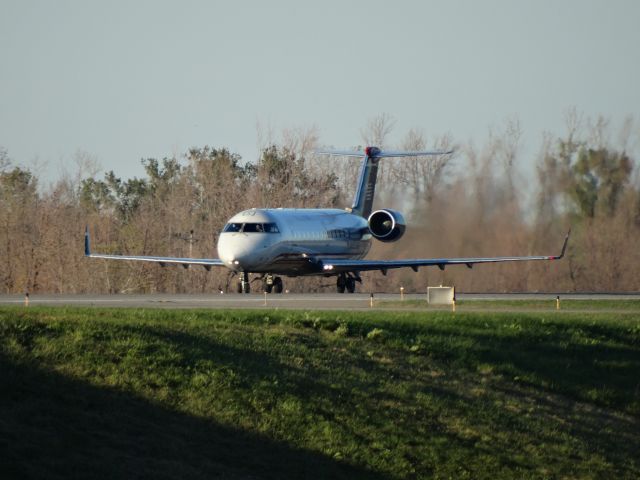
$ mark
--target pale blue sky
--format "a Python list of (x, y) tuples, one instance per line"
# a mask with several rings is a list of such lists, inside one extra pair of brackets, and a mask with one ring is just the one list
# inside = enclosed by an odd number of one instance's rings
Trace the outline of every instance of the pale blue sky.
[(562, 133), (566, 108), (574, 107), (588, 115), (602, 114), (617, 122), (630, 113), (638, 118), (640, 111), (640, 0), (566, 1), (343, 1), (58, 1), (0, 0), (0, 143), (15, 162), (28, 165), (34, 158), (47, 163), (50, 178), (55, 177), (79, 149), (95, 155), (104, 168), (126, 177), (142, 174), (141, 157), (161, 157), (184, 152), (191, 146), (225, 146), (253, 162), (258, 156), (256, 122), (271, 126), (276, 132), (283, 128), (318, 126), (321, 144), (347, 147), (361, 143), (360, 131), (370, 117), (386, 112), (398, 120), (392, 142), (399, 142), (408, 128), (421, 128), (428, 136), (450, 132), (457, 141), (483, 138), (490, 126), (502, 124), (508, 117), (517, 116), (525, 133), (525, 148), (538, 148), (543, 131)]

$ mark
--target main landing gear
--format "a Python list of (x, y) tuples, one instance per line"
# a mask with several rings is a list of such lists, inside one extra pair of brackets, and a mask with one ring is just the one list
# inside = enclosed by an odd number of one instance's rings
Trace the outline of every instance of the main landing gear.
[(337, 276), (337, 293), (345, 293), (345, 289), (349, 293), (354, 293), (356, 288), (356, 281), (361, 281), (359, 277), (355, 277), (344, 273), (342, 273)]
[(283, 280), (279, 277), (275, 277), (271, 274), (267, 274), (262, 278), (263, 284), (263, 291), (267, 293), (278, 293), (278, 294), (283, 292)]
[[(281, 293), (284, 291), (282, 278), (267, 274), (262, 277), (262, 288), (265, 293)], [(237, 287), (237, 293), (242, 294), (242, 293), (249, 294), (251, 290), (248, 272), (242, 272), (238, 278)]]

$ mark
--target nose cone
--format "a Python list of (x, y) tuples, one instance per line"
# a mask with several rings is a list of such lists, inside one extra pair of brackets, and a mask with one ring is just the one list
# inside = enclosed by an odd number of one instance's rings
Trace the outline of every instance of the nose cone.
[(217, 247), (219, 256), (228, 268), (245, 271), (251, 269), (256, 250), (254, 239), (248, 238), (248, 235), (241, 233), (222, 233), (219, 238)]

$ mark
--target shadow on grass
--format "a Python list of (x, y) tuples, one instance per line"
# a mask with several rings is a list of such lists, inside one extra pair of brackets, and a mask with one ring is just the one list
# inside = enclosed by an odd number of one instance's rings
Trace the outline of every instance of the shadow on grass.
[[(638, 422), (630, 417), (622, 417), (598, 408), (578, 406), (569, 399), (549, 397), (544, 390), (507, 389), (504, 385), (491, 387), (513, 399), (525, 396), (536, 406), (536, 413), (552, 425), (548, 430), (530, 431), (531, 423), (520, 418), (522, 414), (495, 407), (493, 394), (486, 400), (465, 398), (453, 385), (426, 378), (421, 379), (419, 390), (432, 396), (445, 410), (419, 410), (408, 416), (405, 410), (412, 399), (384, 390), (377, 382), (399, 380), (408, 374), (401, 365), (381, 364), (346, 352), (334, 357), (322, 356), (322, 370), (302, 370), (284, 362), (278, 357), (284, 353), (276, 348), (272, 351), (260, 350), (264, 344), (250, 348), (227, 344), (205, 335), (196, 335), (156, 325), (122, 327), (128, 336), (150, 336), (161, 344), (171, 344), (186, 362), (193, 364), (205, 359), (228, 367), (239, 374), (248, 389), (266, 379), (274, 380), (263, 393), (276, 396), (294, 395), (302, 402), (315, 404), (315, 413), (337, 425), (349, 436), (366, 445), (380, 438), (358, 431), (355, 426), (362, 426), (354, 413), (357, 409), (368, 412), (367, 424), (377, 432), (385, 431), (393, 424), (403, 431), (400, 442), (418, 442), (450, 464), (478, 461), (481, 454), (494, 458), (492, 468), (505, 472), (525, 472), (534, 470), (534, 462), (520, 456), (523, 444), (502, 445), (503, 452), (497, 457), (494, 445), (479, 445), (476, 438), (465, 438), (450, 430), (437, 418), (441, 414), (467, 419), (472, 426), (474, 412), (486, 410), (493, 412), (486, 431), (497, 428), (523, 440), (532, 441), (543, 455), (559, 469), (567, 469), (567, 459), (542, 445), (554, 445), (559, 449), (576, 448), (573, 454), (598, 453), (615, 465), (618, 473), (632, 478), (638, 464), (627, 464), (634, 458), (639, 439), (637, 432)], [(603, 360), (611, 355), (624, 362), (623, 372), (633, 367), (626, 363), (638, 356), (629, 349), (599, 345), (588, 347), (576, 346), (576, 351), (567, 352), (552, 342), (537, 342), (523, 337), (514, 343), (512, 339), (494, 338), (489, 341), (481, 335), (468, 334), (477, 345), (472, 354), (481, 363), (509, 364), (523, 373), (532, 373), (568, 384), (567, 393), (581, 391), (591, 381), (590, 373), (599, 372), (597, 366), (585, 364), (571, 378), (562, 373), (568, 355)], [(297, 338), (297, 344), (305, 343), (312, 350), (327, 348), (317, 336)], [(414, 458), (412, 462), (419, 472), (428, 473), (431, 467), (424, 459)], [(432, 442), (435, 436), (444, 440), (447, 448), (442, 450)], [(617, 378), (607, 380), (625, 393), (628, 384), (617, 385)], [(576, 456), (574, 460), (582, 462), (581, 468), (587, 468), (587, 458)], [(360, 372), (367, 371), (368, 375), (356, 375), (344, 362)], [(430, 432), (426, 436), (416, 428), (416, 423)], [(557, 438), (559, 431), (573, 439)], [(356, 423), (345, 422), (346, 417)], [(365, 448), (373, 456), (376, 452)]]
[(499, 329), (494, 321), (481, 331), (477, 324), (469, 323), (468, 328), (445, 326), (430, 326), (428, 334), (422, 333), (426, 349), (436, 358), (474, 370), (478, 365), (487, 364), (495, 366), (497, 372), (510, 375), (517, 380), (556, 392), (573, 396), (581, 400), (619, 409), (636, 416), (640, 413), (640, 384), (637, 373), (640, 368), (640, 346), (637, 336), (625, 334), (625, 329), (596, 325), (561, 323), (548, 323), (544, 325), (523, 322), (522, 331), (508, 332)]
[(29, 365), (14, 363), (0, 353), (0, 477), (5, 478), (236, 478), (383, 478), (375, 473), (338, 462), (322, 455), (294, 448), (265, 437), (224, 426), (167, 409), (127, 393), (98, 387)]
[[(89, 364), (113, 362), (116, 373), (125, 355), (130, 362), (127, 373), (151, 387), (155, 378), (137, 375), (152, 369), (175, 394), (172, 401), (181, 406), (180, 388), (190, 392), (189, 372), (199, 365), (211, 365), (214, 370), (233, 373), (233, 384), (228, 388), (247, 422), (275, 418), (281, 433), (290, 427), (313, 430), (316, 422), (327, 424), (329, 433), (355, 446), (348, 458), (353, 462), (397, 477), (508, 478), (534, 476), (542, 464), (558, 475), (637, 478), (637, 421), (606, 414), (591, 405), (577, 411), (570, 399), (548, 399), (545, 388), (528, 388), (512, 381), (484, 386), (476, 374), (477, 363), (509, 364), (520, 371), (548, 372), (565, 364), (565, 351), (553, 340), (571, 342), (562, 331), (546, 340), (534, 336), (489, 338), (482, 332), (458, 328), (437, 332), (434, 327), (415, 329), (425, 340), (426, 351), (447, 374), (432, 379), (427, 368), (434, 362), (428, 358), (411, 367), (404, 343), (380, 350), (394, 358), (382, 363), (366, 355), (377, 344), (367, 340), (351, 343), (346, 339), (329, 340), (317, 334), (278, 337), (263, 328), (218, 331), (198, 324), (188, 328), (166, 322), (120, 323), (108, 319), (87, 323), (5, 322), (6, 338), (18, 342), (34, 364), (18, 364), (0, 356), (0, 477), (53, 478), (383, 478), (380, 474), (268, 438), (184, 414), (129, 393), (98, 387), (41, 369), (47, 358), (62, 365), (86, 360), (84, 352), (91, 351)], [(294, 397), (303, 407), (277, 419), (271, 410), (281, 400)], [(534, 420), (528, 420), (526, 410), (513, 411), (505, 407), (510, 399), (533, 407)], [(399, 339), (407, 339), (406, 328), (382, 325)], [(214, 383), (206, 385), (198, 395), (215, 396), (220, 390)], [(486, 397), (473, 398), (469, 393), (472, 386), (487, 387)], [(290, 355), (305, 357), (303, 366), (291, 361)], [(72, 339), (47, 351), (57, 338)], [(65, 337), (69, 331), (79, 330), (82, 335)], [(487, 442), (478, 440), (483, 432), (489, 435)], [(550, 363), (541, 367), (540, 356)], [(590, 464), (593, 453), (601, 458)], [(465, 367), (457, 370), (449, 361)]]

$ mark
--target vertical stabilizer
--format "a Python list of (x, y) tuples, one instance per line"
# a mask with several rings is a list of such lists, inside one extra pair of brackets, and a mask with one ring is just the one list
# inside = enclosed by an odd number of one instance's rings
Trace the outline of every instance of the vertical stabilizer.
[(359, 179), (357, 189), (353, 201), (352, 208), (352, 213), (368, 218), (372, 211), (372, 207), (374, 198), (377, 178), (379, 158), (377, 155), (381, 151), (375, 147), (367, 147), (365, 150), (365, 155), (362, 161)]

